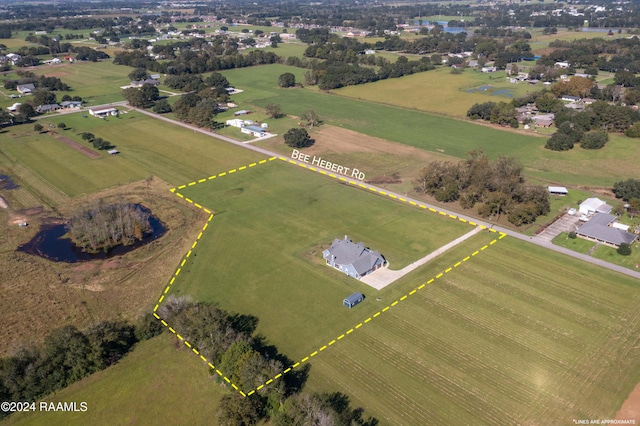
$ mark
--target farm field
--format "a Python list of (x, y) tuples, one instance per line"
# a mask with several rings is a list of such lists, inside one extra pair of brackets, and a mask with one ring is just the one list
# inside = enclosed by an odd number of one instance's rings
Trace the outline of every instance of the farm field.
[(91, 159), (47, 134), (38, 134), (33, 131), (33, 124), (11, 127), (12, 138), (7, 138), (0, 148), (0, 165), (10, 171), (15, 170), (19, 178), (23, 177), (18, 168), (23, 168), (68, 196), (73, 197), (154, 175), (175, 184), (206, 175), (211, 171), (232, 164), (244, 163), (261, 157), (257, 154), (233, 146), (229, 144), (135, 112), (130, 112), (118, 118), (99, 119), (92, 117), (83, 118), (83, 113), (69, 114), (40, 120), (43, 124), (64, 122), (70, 130), (58, 131), (59, 135), (67, 137), (86, 146), (90, 145), (80, 139), (79, 133), (90, 132), (112, 142), (121, 153), (116, 157), (102, 152), (99, 159)]
[[(393, 285), (381, 291), (377, 291), (358, 281), (325, 266), (322, 253), (335, 239), (348, 235), (355, 242), (363, 241), (365, 245), (383, 254), (393, 270), (398, 270), (473, 229), (467, 224), (343, 185), (334, 180), (277, 161), (180, 190), (182, 194), (216, 213), (194, 254), (187, 261), (171, 290), (176, 295), (190, 294), (195, 300), (212, 301), (231, 311), (254, 315), (259, 318), (258, 332), (263, 333), (287, 356), (301, 358), (342, 333), (347, 325), (352, 326), (372, 314), (417, 285)], [(342, 307), (342, 299), (355, 291), (361, 291), (368, 299), (356, 309), (349, 310)], [(468, 240), (476, 245), (470, 252), (489, 242), (489, 234)], [(424, 282), (430, 277), (422, 270), (416, 277)]]
[(567, 233), (563, 232), (552, 240), (553, 244), (563, 247), (585, 254), (592, 250), (591, 256), (608, 262), (626, 267), (633, 270), (637, 270), (640, 263), (640, 245), (637, 241), (632, 244), (632, 253), (627, 256), (623, 256), (617, 253), (615, 248), (604, 245), (597, 245), (592, 241), (579, 238), (572, 239), (568, 238)]
[[(315, 390), (345, 389), (356, 405), (361, 405), (384, 424), (564, 424), (580, 418), (612, 418), (640, 378), (638, 336), (640, 332), (640, 295), (637, 281), (507, 238), (458, 270), (436, 282), (406, 304), (390, 311), (386, 318), (369, 323), (351, 337), (314, 360), (308, 388)], [(445, 268), (449, 259), (434, 260), (433, 268)], [(452, 257), (464, 255), (464, 247), (457, 247), (451, 252)]]
[[(515, 157), (521, 161), (527, 174), (542, 181), (560, 183), (565, 185), (610, 186), (616, 181), (625, 179), (634, 174), (640, 161), (640, 152), (635, 141), (625, 137), (613, 135), (605, 148), (594, 152), (577, 148), (567, 152), (555, 152), (544, 149), (544, 138), (500, 130), (487, 126), (393, 106), (353, 99), (306, 89), (278, 89), (277, 76), (285, 72), (295, 73), (297, 81), (301, 81), (304, 70), (280, 65), (259, 66), (222, 72), (234, 87), (247, 90), (234, 96), (241, 108), (253, 106), (263, 108), (268, 103), (280, 103), (284, 113), (298, 116), (310, 108), (314, 109), (325, 123), (432, 152), (458, 158), (466, 158), (467, 153), (474, 149), (482, 149), (491, 159), (501, 155)], [(393, 80), (398, 82), (403, 78)]]
[(202, 424), (214, 418), (220, 396), (224, 394), (225, 390), (213, 382), (199, 359), (186, 350), (177, 350), (172, 344), (172, 336), (167, 333), (139, 344), (117, 364), (105, 370), (92, 375), (46, 398), (46, 402), (55, 402), (86, 401), (88, 408), (86, 412), (66, 413), (20, 413), (7, 419), (3, 424), (12, 425), (44, 425), (48, 426), (65, 425), (103, 424), (106, 418), (111, 425), (147, 424)]
[(109, 60), (97, 62), (75, 62), (71, 64), (52, 66), (43, 66), (36, 68), (33, 72), (37, 74), (58, 77), (73, 89), (69, 92), (60, 92), (59, 97), (68, 94), (72, 96), (81, 96), (86, 103), (85, 106), (100, 105), (115, 102), (123, 101), (121, 86), (129, 85), (130, 81), (127, 76), (133, 69), (131, 67), (115, 65)]
[(435, 70), (419, 73), (395, 79), (389, 79), (367, 84), (346, 87), (335, 90), (338, 95), (358, 99), (366, 100), (439, 114), (456, 117), (466, 117), (466, 112), (474, 103), (493, 102), (509, 102), (511, 98), (523, 96), (528, 93), (542, 90), (542, 86), (536, 86), (528, 84), (513, 84), (508, 82), (505, 71), (486, 73), (470, 68), (465, 69), (463, 73), (455, 75), (450, 73), (450, 68), (444, 67)]

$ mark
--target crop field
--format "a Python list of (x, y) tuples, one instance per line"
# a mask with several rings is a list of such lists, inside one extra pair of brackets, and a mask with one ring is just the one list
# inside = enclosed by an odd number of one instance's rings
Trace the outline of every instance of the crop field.
[[(569, 424), (576, 418), (612, 418), (640, 378), (640, 294), (637, 281), (507, 238), (453, 273), (428, 287), (426, 292), (391, 311), (389, 317), (369, 323), (351, 337), (314, 360), (308, 387), (317, 390), (343, 389), (361, 406), (385, 424)], [(452, 257), (461, 257), (468, 248), (461, 245), (441, 259), (436, 259), (432, 268), (444, 268)]]
[(64, 122), (70, 130), (62, 131), (58, 130), (59, 134), (89, 146), (80, 138), (79, 133), (90, 132), (113, 143), (121, 153), (115, 157), (103, 152), (99, 159), (91, 159), (49, 135), (34, 133), (32, 125), (11, 127), (12, 138), (7, 138), (0, 147), (0, 165), (16, 173), (18, 178), (31, 179), (19, 172), (21, 167), (35, 177), (33, 181), (41, 181), (72, 197), (148, 177), (154, 175), (175, 184), (206, 175), (209, 170), (255, 159), (260, 155), (239, 149), (221, 141), (136, 113), (125, 114), (118, 118), (99, 119), (92, 117), (83, 118), (82, 112), (41, 120), (42, 124)]
[(534, 86), (527, 84), (512, 84), (507, 80), (505, 71), (486, 73), (470, 68), (465, 69), (462, 74), (451, 74), (450, 69), (446, 67), (434, 70), (415, 74), (395, 79), (389, 79), (372, 83), (347, 87), (336, 90), (337, 94), (351, 98), (360, 99), (455, 117), (465, 117), (468, 109), (475, 103), (492, 102), (509, 102), (511, 98), (523, 96), (528, 93), (542, 90), (542, 86)]
[(72, 91), (58, 93), (60, 97), (65, 94), (81, 96), (88, 105), (99, 105), (114, 102), (123, 101), (120, 87), (127, 85), (131, 82), (126, 76), (134, 69), (130, 67), (115, 65), (109, 60), (97, 62), (77, 62), (54, 66), (41, 66), (34, 70), (35, 74), (57, 77), (70, 86)]
[[(605, 148), (596, 152), (577, 148), (567, 152), (556, 152), (544, 149), (544, 138), (505, 131), (404, 108), (348, 98), (306, 89), (278, 89), (277, 77), (286, 71), (296, 74), (297, 81), (301, 81), (304, 70), (280, 65), (270, 65), (222, 72), (233, 86), (246, 91), (233, 96), (242, 109), (253, 106), (262, 108), (269, 103), (279, 103), (285, 113), (298, 116), (308, 109), (314, 109), (326, 123), (390, 141), (457, 158), (466, 158), (467, 153), (474, 149), (481, 149), (492, 158), (502, 155), (515, 157), (521, 161), (527, 174), (540, 180), (568, 185), (607, 186), (634, 174), (640, 161), (640, 153), (634, 140), (620, 136), (613, 136)], [(393, 80), (399, 82), (402, 78)]]
[[(383, 254), (393, 270), (401, 269), (454, 239), (472, 230), (472, 226), (414, 207), (406, 206), (341, 184), (333, 180), (283, 164), (278, 161), (180, 190), (181, 194), (212, 210), (215, 215), (196, 250), (197, 257), (191, 256), (182, 268), (183, 272), (170, 290), (178, 295), (190, 294), (195, 300), (214, 301), (230, 311), (254, 315), (260, 319), (258, 331), (264, 334), (289, 356), (298, 358), (308, 354), (363, 319), (413, 288), (405, 285), (393, 285), (381, 291), (377, 291), (358, 281), (325, 266), (322, 251), (335, 239), (348, 235), (356, 242), (360, 241)], [(342, 307), (342, 299), (355, 291), (361, 291), (368, 299), (356, 309), (349, 310)], [(483, 236), (475, 239), (476, 249), (483, 245)]]
[(177, 350), (171, 343), (171, 337), (166, 334), (138, 344), (132, 352), (115, 365), (103, 371), (94, 374), (46, 398), (46, 402), (86, 401), (88, 408), (86, 412), (64, 413), (19, 413), (4, 422), (9, 425), (44, 425), (42, 426), (101, 424), (108, 418), (111, 425), (149, 424), (201, 424), (214, 418), (219, 399), (224, 392), (223, 388), (214, 385), (198, 358), (194, 357), (186, 350)]

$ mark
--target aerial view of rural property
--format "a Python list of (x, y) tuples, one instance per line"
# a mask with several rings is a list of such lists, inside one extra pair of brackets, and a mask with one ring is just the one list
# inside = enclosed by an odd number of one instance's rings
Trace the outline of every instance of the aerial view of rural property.
[(0, 425), (429, 426), (499, 426), (640, 425), (640, 0), (0, 0)]

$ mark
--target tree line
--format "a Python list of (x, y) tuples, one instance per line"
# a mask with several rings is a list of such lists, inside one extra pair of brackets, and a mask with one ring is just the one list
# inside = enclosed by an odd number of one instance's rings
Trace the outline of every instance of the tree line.
[[(281, 353), (261, 336), (254, 335), (259, 319), (249, 315), (232, 314), (212, 304), (193, 301), (189, 298), (170, 295), (158, 310), (158, 314), (176, 329), (233, 383), (246, 392), (255, 389), (294, 363)], [(224, 426), (251, 425), (267, 419), (274, 425), (320, 424), (343, 425), (377, 425), (377, 419), (363, 419), (361, 410), (351, 409), (348, 397), (340, 393), (322, 394), (309, 394), (302, 391), (310, 371), (310, 363), (303, 367), (293, 370), (248, 397), (242, 397), (235, 391), (223, 396), (217, 414), (217, 423)], [(211, 375), (222, 385), (231, 389), (228, 383), (212, 370)], [(182, 342), (176, 339), (176, 344), (182, 347)]]
[[(121, 321), (96, 323), (82, 330), (72, 326), (67, 326), (53, 330), (45, 338), (41, 345), (24, 344), (14, 349), (10, 355), (0, 358), (0, 401), (34, 401), (71, 384), (93, 373), (115, 364), (133, 348), (137, 342), (151, 338), (161, 333), (162, 328), (153, 316), (147, 315), (134, 325)], [(6, 416), (10, 413), (0, 411), (0, 419)]]
[(532, 223), (537, 217), (550, 212), (549, 196), (545, 187), (526, 183), (523, 176), (523, 167), (512, 157), (499, 157), (492, 162), (482, 151), (471, 151), (466, 161), (448, 162), (435, 161), (425, 167), (414, 182), (414, 189), (420, 193), (428, 194), (441, 202), (459, 202), (462, 208), (467, 209), (476, 207), (479, 214), (484, 217), (507, 215), (508, 221), (517, 226)]

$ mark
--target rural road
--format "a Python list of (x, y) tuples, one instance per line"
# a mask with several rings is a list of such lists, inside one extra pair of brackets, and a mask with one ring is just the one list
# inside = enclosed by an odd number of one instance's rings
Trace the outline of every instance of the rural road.
[[(433, 205), (420, 200), (410, 198), (402, 194), (393, 192), (375, 185), (367, 184), (367, 186), (394, 196), (405, 199), (409, 202), (419, 203), (443, 212), (449, 215), (455, 216), (488, 227), (512, 237), (528, 243), (537, 245), (556, 252), (562, 254), (629, 276), (640, 279), (640, 272), (636, 271), (573, 251), (559, 246), (553, 245), (551, 242), (541, 238), (528, 236), (487, 222)], [(282, 155), (250, 144), (241, 142), (228, 137), (175, 120), (147, 111), (128, 106), (133, 109), (139, 112), (170, 123), (181, 126), (224, 141), (265, 155), (271, 157), (283, 157)], [(288, 163), (297, 165), (306, 163), (288, 159)], [(336, 176), (342, 177), (352, 180), (350, 176), (343, 176), (335, 173)]]

